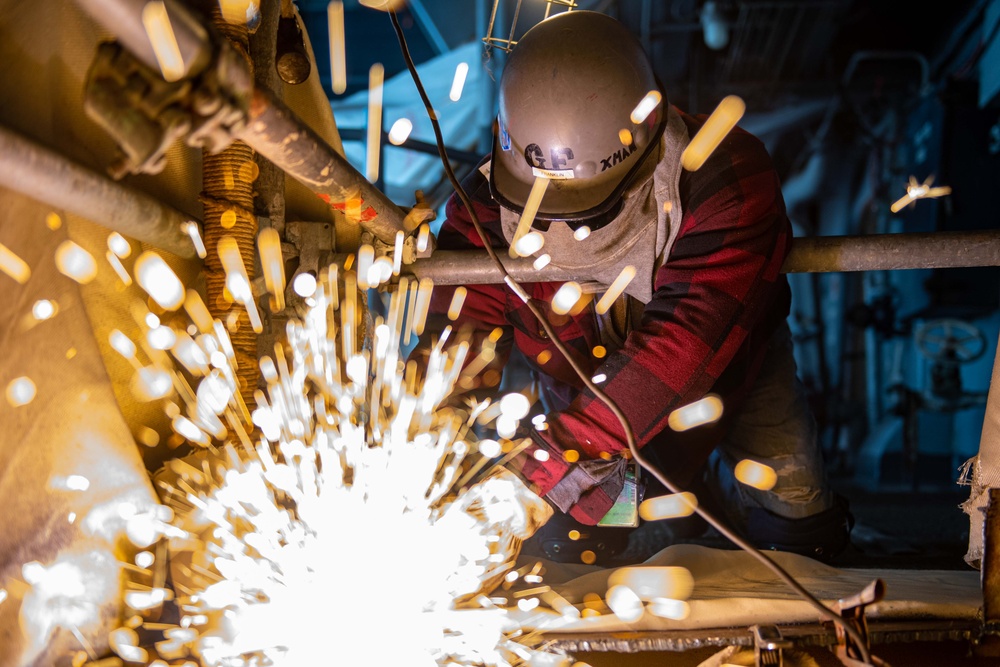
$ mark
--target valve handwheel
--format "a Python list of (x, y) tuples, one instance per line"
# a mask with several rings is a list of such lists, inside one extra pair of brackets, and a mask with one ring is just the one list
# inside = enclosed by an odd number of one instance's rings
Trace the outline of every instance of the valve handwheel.
[(947, 318), (925, 321), (915, 331), (915, 340), (918, 348), (923, 355), (936, 362), (961, 364), (971, 362), (979, 358), (986, 350), (986, 338), (980, 329), (969, 323), (958, 319)]

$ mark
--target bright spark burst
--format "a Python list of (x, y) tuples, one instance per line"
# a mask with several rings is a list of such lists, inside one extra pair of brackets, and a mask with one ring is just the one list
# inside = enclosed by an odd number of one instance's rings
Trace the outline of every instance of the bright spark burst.
[(893, 213), (897, 213), (905, 207), (914, 203), (917, 199), (932, 198), (937, 198), (951, 194), (952, 190), (950, 186), (931, 187), (934, 181), (934, 175), (929, 175), (923, 183), (919, 183), (914, 176), (909, 176), (907, 187), (907, 194), (892, 204), (890, 208)]
[[(257, 408), (250, 414), (240, 399), (226, 329), (217, 323), (192, 338), (179, 321), (137, 317), (145, 338), (166, 326), (174, 329), (169, 353), (185, 371), (158, 368), (175, 379), (166, 403), (176, 431), (197, 447), (197, 455), (172, 461), (155, 480), (165, 504), (149, 511), (123, 503), (118, 508), (131, 542), (143, 552), (125, 567), (133, 579), (124, 597), (131, 614), (157, 619), (162, 606), (176, 596), (180, 625), (150, 621), (145, 626), (163, 637), (141, 646), (135, 622), (113, 631), (109, 642), (123, 660), (153, 665), (196, 657), (206, 666), (335, 664), (480, 665), (511, 667), (542, 653), (537, 633), (523, 630), (503, 598), (486, 597), (512, 568), (526, 514), (509, 481), (489, 468), (502, 447), (491, 439), (477, 446), (470, 430), (485, 405), (472, 403), (468, 412), (446, 402), (463, 369), (470, 347), (446, 330), (430, 350), (423, 382), (405, 365), (401, 350), (408, 304), (432, 286), (402, 278), (385, 317), (373, 321), (371, 344), (358, 346), (359, 298), (354, 273), (326, 270), (287, 331), (287, 341), (259, 362), (267, 390), (257, 392)], [(574, 609), (558, 595), (544, 593), (524, 605)], [(526, 416), (525, 397), (511, 394), (502, 405), (512, 418)], [(169, 543), (175, 592), (164, 588), (166, 557), (155, 556)], [(127, 354), (135, 350), (122, 335), (114, 337)], [(391, 628), (392, 642), (378, 637)]]

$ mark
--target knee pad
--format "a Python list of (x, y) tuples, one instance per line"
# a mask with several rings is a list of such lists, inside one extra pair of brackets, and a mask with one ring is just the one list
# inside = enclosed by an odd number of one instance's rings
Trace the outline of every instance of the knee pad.
[(750, 508), (747, 513), (745, 532), (748, 539), (760, 549), (784, 551), (801, 554), (823, 561), (828, 561), (843, 551), (850, 544), (850, 533), (854, 523), (846, 499), (837, 495), (833, 507), (817, 514), (797, 519), (785, 518), (760, 507)]

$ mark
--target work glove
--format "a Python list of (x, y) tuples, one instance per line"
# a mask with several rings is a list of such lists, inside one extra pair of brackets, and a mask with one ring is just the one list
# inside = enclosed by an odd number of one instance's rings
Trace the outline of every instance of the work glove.
[(484, 513), (488, 520), (520, 540), (528, 539), (553, 516), (553, 508), (544, 499), (536, 494), (517, 476), (505, 468), (498, 466), (477, 487), (476, 492), (481, 495)]

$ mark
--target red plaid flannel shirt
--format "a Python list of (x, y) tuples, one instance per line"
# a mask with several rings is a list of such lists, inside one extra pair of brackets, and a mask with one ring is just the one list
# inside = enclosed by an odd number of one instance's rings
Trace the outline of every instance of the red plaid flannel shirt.
[[(574, 316), (556, 316), (547, 305), (562, 283), (536, 283), (523, 285), (530, 296), (541, 303), (561, 340), (584, 361), (589, 373), (606, 375), (602, 388), (628, 416), (641, 448), (653, 443), (669, 466), (664, 472), (677, 484), (689, 482), (724, 435), (725, 424), (674, 434), (666, 424), (671, 412), (712, 392), (722, 397), (727, 417), (738, 411), (743, 397), (754, 382), (770, 336), (789, 313), (790, 289), (780, 270), (792, 238), (776, 172), (761, 141), (738, 129), (731, 132), (698, 172), (682, 172), (679, 185), (683, 214), (681, 228), (665, 264), (656, 272), (653, 298), (645, 307), (641, 326), (630, 333), (622, 348), (599, 360), (591, 354), (594, 347), (602, 344), (593, 303)], [(587, 391), (521, 300), (503, 285), (470, 285), (456, 328), (467, 325), (486, 331), (502, 326), (534, 368), (567, 398), (565, 404), (547, 416), (548, 429), (529, 432), (534, 442), (515, 462), (520, 474), (541, 496), (549, 493), (572, 471), (586, 461), (619, 460), (627, 447), (621, 425), (604, 403)], [(621, 474), (594, 480), (581, 469), (574, 476), (579, 495), (568, 512), (581, 522), (594, 525), (610, 509), (621, 488)], [(452, 249), (484, 247), (462, 203), (453, 195), (447, 206), (447, 216), (438, 238), (438, 247)], [(498, 205), (490, 198), (488, 184), (478, 170), (466, 182), (476, 210), (494, 248), (507, 248), (500, 226)], [(441, 286), (433, 292), (431, 313), (447, 313), (454, 289)], [(706, 118), (681, 114), (692, 138)], [(567, 462), (566, 451), (577, 450), (580, 462)], [(544, 350), (552, 356), (543, 366), (536, 361)]]

